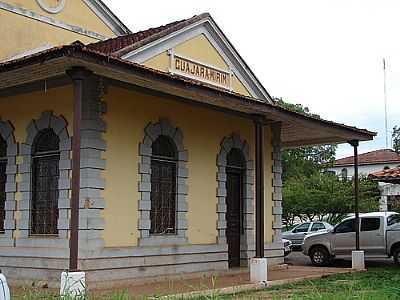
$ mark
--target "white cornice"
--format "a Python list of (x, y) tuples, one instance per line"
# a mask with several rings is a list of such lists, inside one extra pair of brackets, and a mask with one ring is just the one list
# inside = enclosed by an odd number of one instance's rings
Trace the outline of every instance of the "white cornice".
[(102, 1), (98, 0), (83, 0), (84, 3), (103, 21), (105, 25), (107, 25), (117, 36), (126, 34), (130, 33), (130, 31), (112, 12)]
[(225, 36), (220, 30), (213, 20), (209, 17), (187, 26), (168, 35), (132, 51), (122, 56), (122, 58), (139, 63), (143, 63), (153, 57), (201, 34), (204, 34), (210, 42), (216, 49), (231, 69), (250, 93), (252, 97), (270, 102), (273, 101), (265, 89), (251, 71)]
[(13, 13), (26, 17), (33, 19), (40, 22), (44, 23), (63, 29), (82, 35), (93, 38), (99, 40), (104, 40), (108, 38), (108, 37), (84, 28), (79, 26), (69, 24), (55, 19), (47, 16), (45, 16), (24, 8), (11, 5), (0, 0), (0, 9)]

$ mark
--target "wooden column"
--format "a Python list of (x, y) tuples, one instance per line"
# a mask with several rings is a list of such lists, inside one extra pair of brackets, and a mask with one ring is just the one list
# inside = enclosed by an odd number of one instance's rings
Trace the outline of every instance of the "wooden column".
[(353, 146), (354, 150), (354, 190), (355, 208), (355, 212), (356, 240), (356, 251), (360, 250), (360, 227), (359, 206), (359, 182), (358, 161), (358, 151), (359, 141), (357, 140), (353, 140), (348, 143)]
[(73, 128), (72, 151), (72, 182), (71, 205), (70, 234), (70, 248), (69, 271), (71, 272), (78, 271), (78, 251), (79, 247), (78, 243), (79, 239), (79, 219), (80, 185), (80, 163), (81, 141), (81, 131), (82, 109), (82, 100), (84, 96), (84, 80), (91, 75), (91, 72), (84, 68), (78, 67), (74, 67), (66, 72), (70, 77), (72, 79), (74, 92), (73, 119)]
[(264, 132), (263, 123), (261, 118), (257, 118), (254, 120), (255, 128), (255, 185), (256, 219), (256, 258), (264, 258)]

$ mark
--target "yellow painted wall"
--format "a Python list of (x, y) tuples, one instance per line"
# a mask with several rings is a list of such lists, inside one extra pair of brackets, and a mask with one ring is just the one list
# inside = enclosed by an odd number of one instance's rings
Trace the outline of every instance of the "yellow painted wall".
[[(250, 144), (252, 160), (254, 149), (254, 124), (249, 120), (165, 99), (111, 87), (105, 97), (109, 110), (104, 116), (108, 129), (105, 137), (108, 147), (104, 157), (107, 161), (107, 167), (104, 176), (106, 180), (106, 189), (103, 193), (106, 200), (106, 208), (103, 214), (106, 222), (104, 237), (107, 247), (137, 246), (138, 236), (138, 201), (140, 197), (138, 190), (139, 175), (138, 170), (139, 159), (138, 150), (139, 144), (143, 139), (143, 130), (149, 122), (158, 122), (160, 118), (167, 118), (172, 125), (181, 128), (184, 134), (184, 144), (189, 153), (189, 161), (187, 165), (189, 170), (188, 221), (188, 232), (189, 242), (193, 244), (212, 244), (216, 242), (217, 233), (216, 226), (217, 218), (216, 207), (217, 203), (216, 192), (217, 185), (216, 176), (216, 157), (220, 150), (220, 143), (224, 137), (236, 132)], [(68, 130), (71, 135), (73, 114), (72, 109), (73, 91), (71, 86), (4, 98), (0, 98), (0, 119), (11, 121), (15, 129), (15, 136), (18, 143), (23, 143), (26, 139), (26, 129), (31, 119), (38, 119), (43, 111), (52, 110), (54, 114), (64, 116), (68, 123)], [(272, 241), (272, 160), (271, 133), (267, 128), (265, 137), (266, 143), (265, 165), (266, 175), (266, 205), (265, 236), (266, 242)], [(21, 199), (18, 192), (15, 199)], [(23, 163), (19, 156), (18, 163)], [(15, 218), (20, 219), (19, 212)]]
[[(39, 119), (42, 112), (51, 110), (56, 115), (61, 115), (68, 121), (68, 131), (71, 136), (72, 134), (72, 126), (73, 112), (72, 108), (73, 102), (73, 92), (72, 87), (64, 87), (60, 88), (52, 89), (44, 91), (4, 98), (0, 98), (0, 119), (10, 121), (15, 128), (15, 138), (18, 143), (24, 143), (26, 139), (27, 135), (26, 129), (32, 119)], [(17, 163), (19, 164), (23, 162), (21, 157), (17, 157)], [(20, 193), (16, 192), (16, 200), (20, 201)], [(19, 220), (21, 215), (17, 211), (16, 215), (16, 219)], [(19, 177), (17, 174), (17, 182), (19, 182)], [(16, 237), (18, 237), (18, 229), (16, 232)]]
[[(12, 13), (4, 10), (0, 10), (0, 25), (2, 32), (2, 44), (0, 48), (0, 60), (31, 49), (37, 48), (46, 44), (53, 46), (68, 44), (74, 41), (79, 40), (84, 43), (96, 42), (97, 40), (93, 38), (60, 28), (23, 16)], [(115, 34), (90, 9), (82, 0), (66, 1), (64, 10), (58, 14), (50, 14), (41, 9), (35, 0), (7, 0), (8, 4), (30, 10), (41, 15), (47, 16), (65, 23), (82, 27), (108, 37), (114, 37)]]
[[(48, 13), (39, 6), (35, 0), (6, 0), (4, 1), (12, 5), (22, 7), (30, 10), (42, 15), (50, 17), (71, 25), (76, 25), (95, 32), (106, 36), (111, 37), (116, 36), (113, 32), (91, 9), (85, 4), (83, 0), (66, 0), (64, 9), (61, 12), (56, 14), (52, 14)], [(47, 0), (47, 3), (51, 3), (57, 2), (54, 0)]]
[(175, 53), (180, 54), (201, 62), (212, 65), (221, 69), (228, 70), (228, 66), (222, 57), (209, 41), (205, 35), (201, 34), (175, 47)]
[[(224, 70), (229, 71), (229, 67), (226, 63), (223, 58), (219, 53), (213, 46), (209, 41), (205, 35), (201, 34), (181, 44), (177, 45), (174, 49), (175, 53), (176, 53), (195, 60), (204, 63), (217, 67)], [(152, 68), (167, 72), (169, 71), (169, 57), (166, 51), (144, 62), (145, 65)], [(250, 96), (249, 92), (239, 79), (234, 74), (233, 83), (233, 90), (238, 93), (245, 95)]]
[[(187, 165), (189, 172), (188, 184), (189, 188), (188, 203), (188, 234), (189, 242), (193, 244), (212, 244), (216, 242), (217, 233), (216, 226), (217, 218), (216, 207), (217, 203), (216, 192), (217, 185), (216, 176), (217, 171), (216, 158), (220, 150), (220, 143), (224, 137), (236, 132), (250, 144), (254, 146), (254, 124), (249, 120), (157, 97), (111, 87), (105, 97), (109, 109), (105, 117), (108, 129), (105, 135), (108, 147), (105, 156), (107, 160), (107, 167), (104, 173), (106, 181), (106, 189), (104, 193), (107, 208), (104, 212), (106, 227), (103, 235), (107, 247), (136, 246), (138, 238), (138, 201), (140, 197), (138, 190), (139, 175), (138, 170), (139, 159), (138, 148), (144, 136), (144, 129), (149, 122), (158, 122), (160, 118), (167, 118), (172, 125), (181, 129), (184, 135), (184, 146), (189, 152), (189, 161)], [(272, 195), (267, 193), (267, 210), (270, 215)], [(267, 237), (271, 240), (272, 232), (272, 222), (267, 228)], [(271, 160), (266, 160), (267, 167), (271, 166)], [(268, 214), (267, 222), (273, 218)], [(253, 146), (251, 153), (253, 159)], [(269, 131), (267, 135), (270, 141)]]
[(72, 126), (73, 112), (72, 108), (73, 102), (73, 94), (72, 85), (60, 88), (48, 89), (47, 92), (43, 91), (3, 98), (0, 98), (0, 118), (3, 120), (9, 120), (15, 128), (15, 135), (17, 142), (24, 142), (26, 138), (26, 129), (32, 119), (38, 119), (43, 111), (53, 111), (55, 115), (61, 115), (65, 117), (68, 122), (68, 130), (71, 135), (72, 133)]

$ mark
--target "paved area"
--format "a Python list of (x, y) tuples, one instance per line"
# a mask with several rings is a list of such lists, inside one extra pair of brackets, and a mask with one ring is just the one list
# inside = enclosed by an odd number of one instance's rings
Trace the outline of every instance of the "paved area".
[[(294, 251), (285, 258), (285, 263), (292, 266), (312, 266), (310, 258), (302, 254), (302, 252), (298, 251)], [(375, 259), (371, 260), (367, 260), (366, 263), (366, 267), (376, 267), (393, 266), (394, 264), (393, 259)], [(331, 265), (330, 267), (337, 268), (351, 268), (351, 260), (335, 260)]]

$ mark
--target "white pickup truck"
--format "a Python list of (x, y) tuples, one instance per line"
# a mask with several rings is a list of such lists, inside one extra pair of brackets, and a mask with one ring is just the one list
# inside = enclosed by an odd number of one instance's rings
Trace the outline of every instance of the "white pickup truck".
[[(360, 214), (360, 249), (364, 251), (366, 258), (374, 258), (393, 257), (395, 263), (400, 266), (400, 214), (392, 212), (376, 212), (372, 213)], [(316, 233), (308, 235), (305, 239), (302, 248), (305, 255), (309, 256), (313, 264), (319, 266), (324, 266), (330, 263), (333, 258), (351, 258), (352, 251), (356, 250), (356, 246), (355, 217), (353, 216), (344, 220), (329, 231), (324, 233)]]

